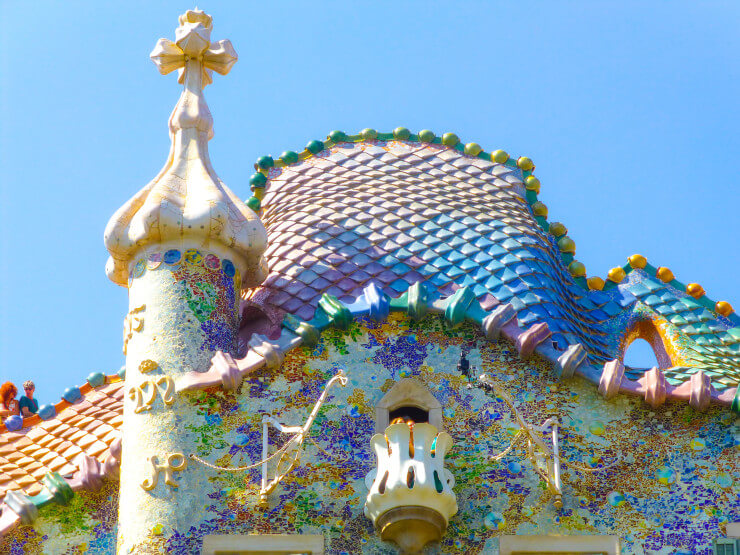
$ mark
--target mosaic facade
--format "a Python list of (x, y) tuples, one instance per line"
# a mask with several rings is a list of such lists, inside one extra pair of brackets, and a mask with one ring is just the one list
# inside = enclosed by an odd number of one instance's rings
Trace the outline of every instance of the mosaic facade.
[[(538, 359), (522, 363), (511, 343), (490, 343), (469, 323), (453, 331), (436, 315), (417, 324), (401, 315), (391, 315), (389, 322), (358, 321), (345, 332), (329, 330), (315, 349), (299, 348), (288, 354), (279, 373), (265, 371), (246, 379), (236, 395), (214, 389), (187, 394), (190, 416), (182, 424), (194, 438), (194, 455), (221, 466), (239, 466), (261, 459), (261, 419), (264, 412), (289, 425), (302, 424), (329, 377), (341, 366), (351, 379), (347, 386), (334, 388), (314, 425), (300, 464), (271, 495), (267, 509), (258, 508), (259, 469), (243, 472), (220, 472), (205, 468), (208, 475), (201, 497), (202, 503), (192, 515), (190, 528), (164, 532), (152, 521), (151, 542), (160, 549), (178, 553), (198, 553), (204, 535), (214, 533), (326, 533), (327, 553), (395, 553), (395, 548), (381, 542), (362, 510), (367, 492), (364, 479), (376, 462), (369, 443), (375, 427), (375, 405), (397, 379), (416, 375), (443, 405), (444, 428), (455, 440), (445, 466), (454, 474), (458, 509), (441, 544), (430, 552), (451, 553), (495, 553), (500, 534), (614, 534), (620, 537), (625, 554), (711, 553), (711, 540), (724, 534), (725, 523), (740, 520), (740, 423), (734, 414), (717, 406), (702, 414), (682, 403), (670, 402), (654, 410), (638, 399), (622, 396), (605, 402), (591, 385), (577, 377), (561, 383), (554, 378), (550, 364)], [(553, 415), (561, 422), (561, 448), (564, 459), (587, 468), (610, 467), (602, 472), (583, 472), (564, 466), (564, 509), (557, 512), (542, 481), (517, 449), (497, 463), (488, 458), (506, 448), (518, 427), (505, 404), (476, 387), (471, 388), (455, 368), (463, 350), (476, 372), (487, 372), (511, 394), (523, 416), (534, 425)], [(79, 502), (65, 509), (43, 509), (34, 531), (24, 526), (3, 541), (7, 547), (24, 544), (42, 552), (74, 551), (81, 545), (92, 553), (110, 553), (115, 525), (109, 515), (116, 488)], [(277, 446), (285, 439), (277, 434), (270, 439)]]
[[(15, 553), (199, 553), (205, 537), (215, 534), (320, 534), (328, 554), (397, 552), (381, 535), (402, 544), (425, 526), (442, 541), (428, 545), (427, 553), (497, 553), (502, 535), (616, 536), (625, 554), (709, 554), (714, 540), (740, 524), (740, 319), (728, 302), (711, 300), (699, 283), (681, 284), (667, 267), (655, 267), (638, 254), (603, 278), (588, 276), (563, 223), (549, 221), (532, 160), (462, 142), (454, 133), (364, 130), (353, 136), (337, 130), (297, 151), (258, 158), (250, 183), (254, 195), (243, 203), (217, 176), (207, 155), (213, 122), (202, 92), (215, 71), (225, 76), (238, 58), (229, 40), (211, 41), (212, 18), (196, 8), (180, 16), (174, 41), (160, 38), (150, 56), (163, 75), (177, 70), (183, 91), (168, 123), (173, 146), (161, 173), (113, 214), (105, 232), (109, 279), (128, 289), (129, 311), (124, 320), (125, 369), (113, 375), (91, 374), (84, 385), (67, 388), (58, 404), (41, 406), (37, 416), (6, 418), (0, 436), (0, 551)], [(431, 402), (427, 416), (410, 400), (417, 423), (397, 422), (388, 399), (408, 386)], [(659, 364), (653, 369), (624, 367), (624, 351), (636, 337), (650, 341)], [(557, 422), (563, 485), (557, 479), (557, 458), (538, 434), (552, 433), (552, 418)], [(273, 490), (259, 467), (269, 444), (277, 485)], [(398, 516), (395, 537), (378, 523)], [(524, 452), (522, 437), (542, 456)], [(487, 375), (488, 389), (475, 379)]]

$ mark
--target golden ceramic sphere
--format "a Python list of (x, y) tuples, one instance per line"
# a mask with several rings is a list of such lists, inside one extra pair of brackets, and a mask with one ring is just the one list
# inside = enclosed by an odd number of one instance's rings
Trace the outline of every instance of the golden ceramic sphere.
[(602, 290), (605, 284), (604, 280), (597, 276), (593, 276), (587, 279), (587, 284), (590, 290)]
[(666, 283), (670, 282), (670, 281), (674, 280), (674, 276), (671, 270), (666, 267), (661, 267), (657, 269), (656, 276), (662, 281)]
[(686, 288), (686, 293), (692, 297), (697, 299), (705, 295), (705, 290), (700, 284), (696, 283), (689, 283)]
[(622, 267), (615, 267), (610, 270), (607, 276), (609, 280), (615, 283), (619, 283), (626, 278), (626, 273)]
[(569, 272), (575, 277), (582, 277), (586, 275), (586, 269), (585, 265), (581, 262), (576, 260), (573, 260), (568, 267)]
[(492, 161), (501, 164), (505, 163), (509, 158), (508, 153), (500, 149), (493, 152), (491, 156)]
[(517, 161), (517, 166), (524, 171), (532, 171), (535, 167), (533, 162), (530, 158), (522, 156)]
[(549, 227), (549, 230), (551, 234), (557, 237), (560, 237), (567, 234), (567, 229), (565, 225), (559, 222), (552, 222)]
[(715, 308), (716, 312), (721, 315), (726, 317), (733, 313), (733, 309), (732, 305), (728, 302), (724, 301), (720, 301), (716, 303)]
[(647, 263), (647, 258), (639, 254), (635, 254), (630, 256), (628, 260), (631, 267), (637, 269), (642, 269), (646, 267)]
[(537, 201), (531, 205), (532, 210), (535, 216), (540, 216), (546, 218), (548, 214), (548, 208), (544, 203)]
[(574, 254), (576, 251), (576, 245), (574, 241), (567, 235), (560, 238), (557, 243), (559, 248), (561, 252)]
[(525, 180), (525, 186), (527, 190), (533, 191), (538, 195), (540, 191), (540, 182), (538, 178), (530, 174)]

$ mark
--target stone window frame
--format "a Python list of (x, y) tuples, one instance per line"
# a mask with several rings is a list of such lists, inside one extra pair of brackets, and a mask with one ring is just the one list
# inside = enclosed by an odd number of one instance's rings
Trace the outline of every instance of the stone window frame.
[(247, 555), (251, 554), (260, 555), (293, 555), (297, 554), (324, 555), (324, 535), (316, 534), (230, 534), (221, 535), (216, 534), (204, 536), (201, 555)]
[(399, 379), (388, 391), (376, 405), (376, 416), (375, 429), (376, 433), (383, 433), (389, 425), (389, 414), (399, 408), (406, 406), (414, 407), (428, 412), (428, 422), (439, 431), (443, 431), (442, 406), (425, 385), (415, 377)]
[(621, 551), (619, 539), (616, 535), (567, 535), (563, 536), (551, 535), (504, 535), (500, 537), (499, 548), (500, 555), (527, 555), (556, 554), (561, 553), (565, 555), (582, 554), (592, 554), (597, 553), (605, 555), (619, 555)]

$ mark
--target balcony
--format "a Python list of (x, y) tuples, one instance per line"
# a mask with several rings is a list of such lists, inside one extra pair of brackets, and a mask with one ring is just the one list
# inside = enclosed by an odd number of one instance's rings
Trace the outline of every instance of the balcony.
[(420, 553), (426, 544), (440, 540), (446, 529), (448, 521), (457, 511), (457, 502), (452, 490), (454, 479), (451, 473), (443, 467), (444, 457), (452, 445), (452, 438), (445, 432), (439, 432), (435, 426), (427, 423), (396, 423), (387, 427), (384, 433), (375, 434), (371, 440), (377, 459), (377, 469), (373, 469), (365, 479), (369, 490), (364, 511), (366, 516), (371, 519), (383, 540), (394, 542), (404, 554)]

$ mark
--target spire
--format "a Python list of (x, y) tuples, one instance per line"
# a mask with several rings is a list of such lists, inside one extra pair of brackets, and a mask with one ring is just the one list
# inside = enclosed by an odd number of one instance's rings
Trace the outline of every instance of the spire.
[(178, 69), (178, 81), (185, 87), (168, 123), (172, 144), (168, 160), (158, 176), (118, 210), (106, 226), (104, 241), (110, 255), (106, 268), (109, 279), (124, 287), (128, 284), (129, 265), (135, 255), (149, 246), (170, 242), (187, 242), (196, 247), (219, 247), (227, 249), (237, 265), (243, 266), (243, 287), (258, 285), (267, 274), (262, 255), (266, 246), (266, 232), (257, 215), (240, 200), (218, 177), (211, 165), (208, 153), (208, 141), (213, 137), (213, 121), (203, 94), (203, 88), (212, 82), (212, 70), (225, 76), (237, 60), (237, 55), (229, 40), (211, 41), (212, 18), (197, 8), (180, 16), (174, 41), (160, 38), (150, 56), (163, 76)]

